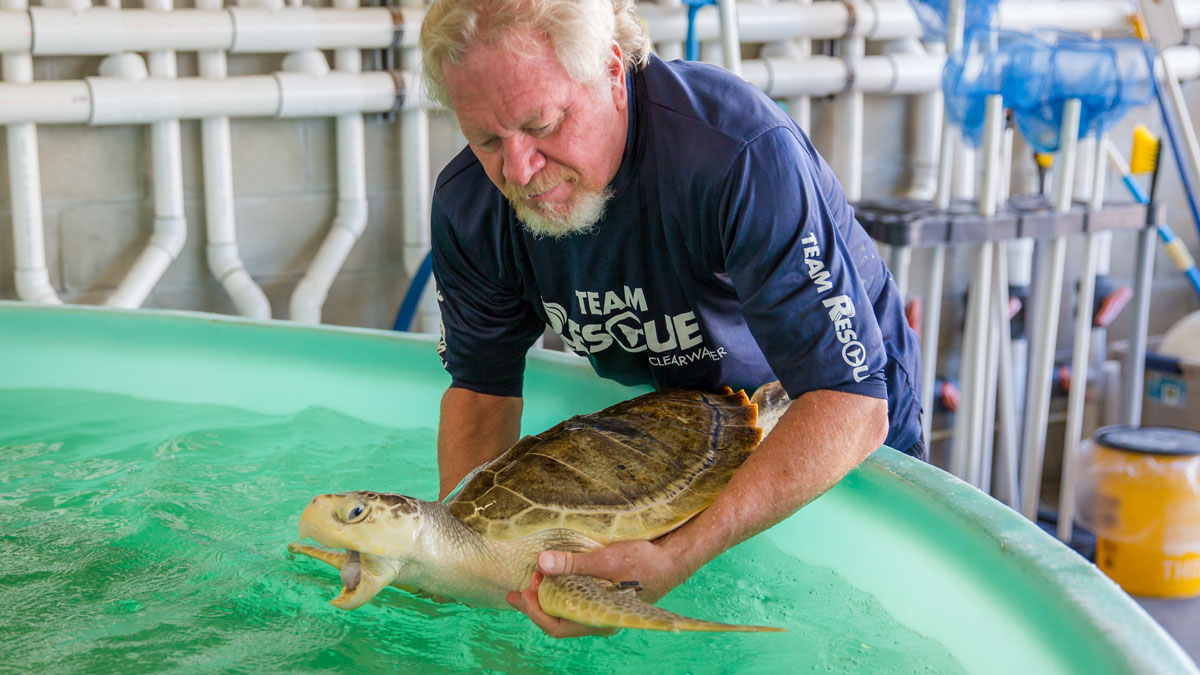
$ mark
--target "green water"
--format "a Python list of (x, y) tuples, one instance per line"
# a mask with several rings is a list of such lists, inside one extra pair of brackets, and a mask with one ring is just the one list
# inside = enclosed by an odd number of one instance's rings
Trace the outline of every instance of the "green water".
[(72, 391), (0, 390), (0, 635), (4, 642), (0, 668), (29, 672), (320, 672), (349, 670), (415, 672), (677, 673), (890, 672), (950, 673), (963, 671), (943, 646), (897, 623), (873, 597), (847, 584), (834, 571), (804, 564), (762, 539), (751, 540), (718, 558), (660, 603), (678, 612), (719, 621), (787, 626), (785, 634), (661, 634), (628, 630), (610, 638), (557, 641), (546, 637), (517, 613), (435, 604), (389, 588), (364, 608), (347, 613), (328, 604), (340, 586), (336, 570), (316, 561), (287, 555), (284, 544), (294, 539), (298, 515), (314, 494), (357, 489), (401, 492), (428, 499), (436, 494), (432, 428), (388, 429), (314, 407), (290, 416), (268, 416), (231, 408), (175, 404)]

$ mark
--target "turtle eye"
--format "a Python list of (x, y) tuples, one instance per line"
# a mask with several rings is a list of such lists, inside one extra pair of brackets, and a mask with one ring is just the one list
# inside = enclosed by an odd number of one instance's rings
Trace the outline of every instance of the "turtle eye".
[(347, 512), (344, 519), (348, 522), (353, 522), (358, 520), (365, 514), (365, 507), (361, 504), (356, 504)]

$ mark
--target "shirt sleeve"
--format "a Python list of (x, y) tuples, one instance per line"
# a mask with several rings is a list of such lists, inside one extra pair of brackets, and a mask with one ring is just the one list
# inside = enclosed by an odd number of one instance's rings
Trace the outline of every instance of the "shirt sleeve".
[(512, 273), (504, 269), (504, 244), (499, 227), (481, 227), (463, 236), (463, 231), (450, 222), (435, 195), (432, 208), (432, 262), (441, 317), (441, 339), (438, 349), (443, 365), (452, 377), (452, 385), (480, 393), (502, 396), (521, 396), (526, 353), (545, 328), (530, 303), (521, 297), (519, 284)]
[(776, 376), (792, 398), (813, 390), (829, 389), (886, 399), (885, 365), (887, 360), (877, 319), (843, 234), (855, 224), (838, 222), (853, 217), (829, 169), (810, 146), (788, 128), (771, 129), (748, 144), (734, 162), (726, 180), (717, 217), (726, 270), (739, 295), (740, 311)]

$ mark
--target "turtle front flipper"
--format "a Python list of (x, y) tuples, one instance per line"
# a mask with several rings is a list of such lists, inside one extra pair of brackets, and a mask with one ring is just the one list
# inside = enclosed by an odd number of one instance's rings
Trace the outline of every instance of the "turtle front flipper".
[(291, 553), (305, 555), (327, 563), (334, 567), (340, 571), (351, 555), (347, 552), (320, 548), (307, 545), (296, 542), (292, 542), (287, 545), (287, 550)]
[(677, 632), (684, 631), (737, 631), (748, 632), (767, 631), (776, 632), (786, 630), (772, 627), (726, 624), (690, 618), (662, 609), (639, 599), (631, 592), (621, 589), (617, 584), (591, 576), (565, 575), (544, 578), (538, 588), (538, 597), (542, 610), (550, 615), (595, 627), (610, 628), (631, 628)]

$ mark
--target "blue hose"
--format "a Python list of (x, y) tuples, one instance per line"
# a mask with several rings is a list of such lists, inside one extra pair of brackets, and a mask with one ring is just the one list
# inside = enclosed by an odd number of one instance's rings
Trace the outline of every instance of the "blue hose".
[(688, 8), (687, 15), (687, 31), (685, 45), (685, 59), (689, 61), (695, 61), (699, 59), (699, 43), (695, 31), (695, 18), (699, 10), (703, 7), (712, 4), (717, 4), (717, 0), (684, 0)]
[(1167, 134), (1187, 198), (1197, 232), (1200, 234), (1200, 211), (1198, 207), (1191, 180), (1185, 168), (1177, 139), (1175, 127), (1167, 108), (1161, 90), (1156, 80), (1154, 88)]
[(393, 326), (393, 330), (400, 331), (408, 331), (411, 327), (422, 294), (432, 274), (432, 264), (431, 251), (423, 259), (412, 279), (401, 304)]

